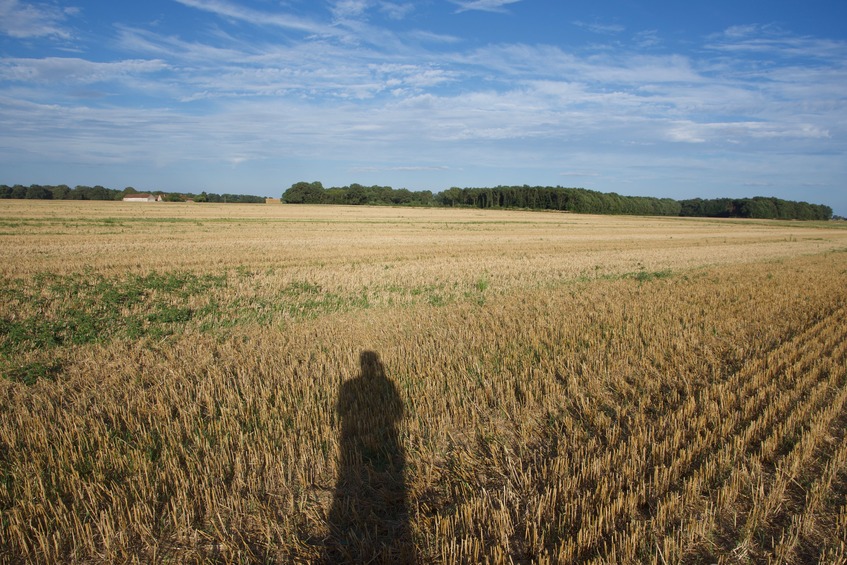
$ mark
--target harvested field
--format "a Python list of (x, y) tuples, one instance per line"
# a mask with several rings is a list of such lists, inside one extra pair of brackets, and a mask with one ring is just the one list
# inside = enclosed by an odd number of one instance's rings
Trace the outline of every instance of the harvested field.
[(0, 439), (0, 562), (306, 562), (567, 563), (654, 563), (843, 562), (847, 556), (847, 232), (839, 223), (608, 217), (515, 211), (243, 205), (4, 201), (0, 210)]

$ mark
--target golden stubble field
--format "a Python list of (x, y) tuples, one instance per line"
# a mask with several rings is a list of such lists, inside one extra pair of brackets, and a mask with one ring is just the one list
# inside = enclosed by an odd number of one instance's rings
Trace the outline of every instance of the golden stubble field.
[(0, 207), (0, 558), (4, 562), (222, 562), (657, 563), (840, 562), (847, 553), (847, 231), (842, 224), (591, 216), (537, 212), (307, 206), (2, 201)]

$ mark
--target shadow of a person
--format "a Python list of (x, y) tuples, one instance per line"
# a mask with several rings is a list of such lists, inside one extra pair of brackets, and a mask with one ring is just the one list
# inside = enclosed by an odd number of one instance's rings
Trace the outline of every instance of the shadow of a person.
[(378, 354), (371, 350), (360, 353), (361, 375), (343, 384), (338, 397), (337, 410), (341, 425), (338, 474), (333, 503), (328, 517), (329, 531), (325, 555), (326, 563), (415, 563), (414, 546), (409, 525), (404, 474), (405, 457), (396, 426), (403, 416), (403, 405), (393, 382), (387, 378)]

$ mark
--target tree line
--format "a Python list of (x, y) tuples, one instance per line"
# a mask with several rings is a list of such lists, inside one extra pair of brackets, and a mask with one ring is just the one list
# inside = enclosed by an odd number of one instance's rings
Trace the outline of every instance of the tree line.
[(348, 186), (324, 188), (321, 182), (297, 182), (284, 192), (281, 198), (282, 202), (294, 204), (336, 204), (359, 205), (399, 205), (432, 206), (437, 204), (431, 191), (411, 191), (405, 188), (397, 189), (387, 186), (365, 186), (355, 183)]
[(706, 200), (698, 198), (681, 201), (681, 216), (702, 217), (754, 218), (771, 219), (826, 220), (832, 219), (833, 211), (829, 206), (798, 201), (789, 201), (773, 197), (754, 197), (750, 198), (735, 199), (723, 198)]
[[(111, 189), (99, 185), (93, 186), (76, 185), (73, 189), (67, 185), (39, 185), (35, 184), (28, 186), (18, 185), (10, 186), (0, 184), (0, 199), (74, 200), (122, 200), (125, 196), (140, 193), (134, 187), (127, 187), (122, 190)], [(259, 196), (235, 194), (220, 194), (203, 192), (199, 194), (185, 193), (170, 193), (162, 191), (154, 191), (150, 194), (161, 195), (164, 201), (177, 202), (191, 200), (195, 202), (250, 203), (266, 203), (266, 198)]]
[(579, 213), (638, 215), (778, 219), (825, 220), (832, 219), (832, 209), (828, 206), (787, 200), (771, 197), (700, 199), (675, 200), (670, 198), (627, 196), (578, 188), (530, 186), (499, 186), (491, 188), (463, 188), (453, 187), (437, 194), (427, 191), (416, 192), (384, 186), (367, 187), (357, 184), (341, 187), (324, 188), (321, 182), (297, 182), (284, 192), (281, 199), (282, 203), (299, 204), (404, 205), (483, 208), (512, 208), (567, 211)]
[[(319, 182), (297, 182), (284, 192), (281, 200), (285, 203), (367, 205), (394, 205), (555, 210), (579, 213), (701, 217), (816, 220), (832, 220), (833, 211), (829, 206), (798, 201), (790, 201), (772, 197), (696, 199), (677, 200), (666, 198), (627, 196), (579, 188), (532, 186), (499, 186), (491, 188), (463, 188), (453, 187), (436, 194), (430, 191), (411, 191), (405, 188), (395, 189), (389, 186), (365, 186), (355, 183), (347, 186), (326, 188)], [(118, 200), (138, 192), (133, 186), (118, 190), (101, 186), (35, 185), (28, 186), (18, 185), (0, 185), (0, 199), (81, 200)], [(181, 201), (233, 203), (265, 203), (265, 197), (250, 195), (209, 193), (204, 191), (199, 194), (153, 191), (167, 201)]]

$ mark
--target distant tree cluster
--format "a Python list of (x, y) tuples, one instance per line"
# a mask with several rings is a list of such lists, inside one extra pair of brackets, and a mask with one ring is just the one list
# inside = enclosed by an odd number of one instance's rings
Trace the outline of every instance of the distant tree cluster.
[[(28, 187), (21, 185), (0, 185), (0, 199), (75, 200), (121, 200), (127, 195), (139, 193), (134, 187), (127, 187), (122, 190), (111, 189), (98, 185), (92, 187), (79, 185), (73, 188), (66, 185), (32, 185)], [(219, 194), (203, 192), (198, 195), (190, 193), (170, 193), (162, 191), (153, 191), (152, 194), (162, 195), (164, 201), (177, 202), (192, 200), (196, 202), (253, 203), (265, 203), (266, 199), (260, 196), (233, 194)]]
[(232, 203), (265, 203), (267, 198), (260, 196), (232, 194), (219, 194), (203, 192), (198, 195), (187, 194), (185, 199), (191, 199), (197, 202)]
[(603, 193), (581, 188), (547, 187), (522, 185), (524, 186), (500, 186), (492, 188), (460, 188), (454, 187), (437, 195), (436, 200), (443, 206), (462, 206), (484, 208), (523, 208), (547, 210), (557, 210), (581, 213), (679, 216), (681, 208), (680, 203), (670, 198), (661, 199), (650, 197), (623, 196), (615, 193)]
[(509, 208), (568, 211), (578, 213), (671, 216), (683, 216), (823, 220), (832, 219), (832, 210), (829, 206), (790, 201), (769, 197), (759, 197), (739, 199), (695, 199), (679, 201), (669, 198), (627, 196), (578, 188), (531, 186), (499, 186), (491, 188), (451, 188), (435, 195), (429, 191), (418, 192), (381, 186), (366, 187), (358, 184), (342, 187), (324, 188), (321, 182), (297, 182), (282, 194), (281, 202), (292, 204), (405, 205), (486, 208)]
[(681, 215), (699, 217), (723, 217), (746, 218), (814, 220), (832, 220), (833, 212), (831, 207), (825, 205), (811, 204), (806, 202), (788, 201), (773, 197), (752, 197), (754, 198), (732, 199), (725, 198), (717, 199), (693, 199), (681, 201)]
[(432, 206), (436, 204), (431, 191), (411, 191), (405, 188), (397, 189), (386, 186), (365, 186), (355, 183), (348, 186), (324, 188), (321, 182), (297, 182), (284, 192), (281, 199), (283, 203), (300, 204), (336, 204), (359, 205), (399, 205)]
[(67, 185), (34, 185), (27, 186), (20, 185), (0, 185), (0, 199), (28, 199), (51, 200), (119, 200), (123, 197), (124, 192), (103, 187), (99, 185), (93, 186), (78, 186), (71, 188)]

